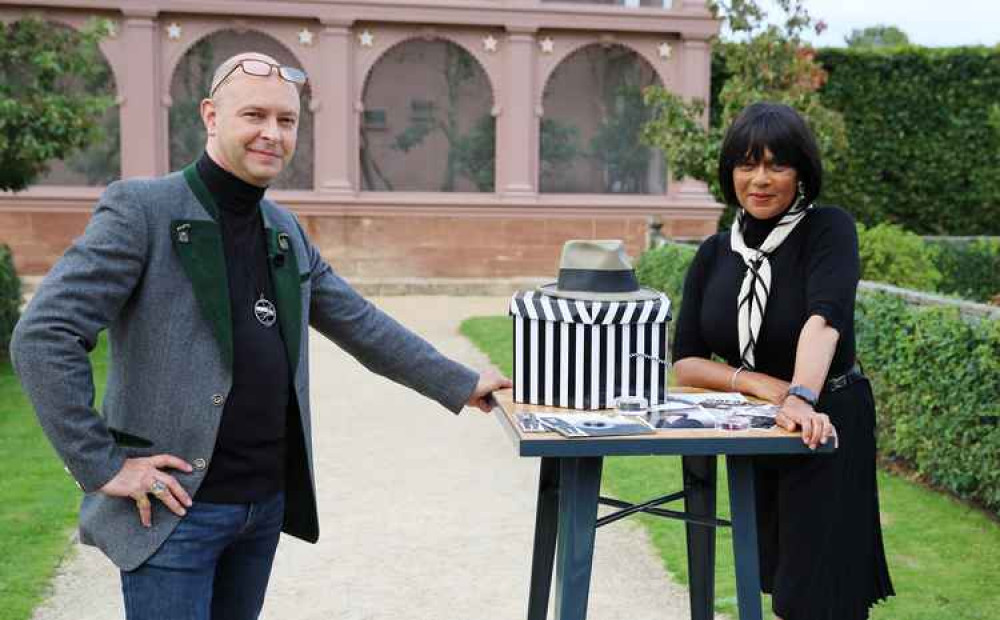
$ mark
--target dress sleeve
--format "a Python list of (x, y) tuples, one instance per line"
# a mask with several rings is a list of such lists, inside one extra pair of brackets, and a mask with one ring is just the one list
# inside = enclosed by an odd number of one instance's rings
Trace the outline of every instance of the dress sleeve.
[(856, 291), (860, 277), (860, 263), (857, 233), (853, 218), (844, 210), (834, 207), (824, 207), (814, 214), (816, 220), (812, 222), (808, 244), (809, 249), (806, 267), (806, 295), (808, 316), (818, 315), (824, 317), (828, 324), (842, 333), (853, 320)]
[(706, 278), (717, 241), (717, 236), (712, 236), (702, 243), (686, 274), (680, 308), (676, 325), (673, 353), (673, 361), (690, 357), (710, 358), (712, 352), (702, 333), (700, 317)]

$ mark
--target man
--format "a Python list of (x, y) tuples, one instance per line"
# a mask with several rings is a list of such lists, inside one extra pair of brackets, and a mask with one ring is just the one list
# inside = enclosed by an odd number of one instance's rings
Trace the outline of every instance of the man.
[[(489, 393), (511, 383), (493, 372), (482, 376), (451, 360), (369, 304), (334, 273), (309, 241), (295, 216), (262, 196), (294, 154), (304, 73), (262, 54), (246, 53), (227, 60), (218, 69), (200, 111), (208, 135), (205, 153), (197, 163), (164, 178), (114, 182), (104, 193), (87, 228), (44, 280), (15, 330), (11, 349), (14, 366), (50, 440), (85, 493), (80, 510), (81, 541), (100, 547), (120, 569), (128, 619), (253, 619), (259, 615), (280, 530), (314, 543), (318, 537), (312, 465), (307, 344), (310, 325), (348, 351), (370, 369), (414, 389), (457, 413), (465, 404), (489, 411)], [(104, 327), (110, 333), (111, 361), (102, 419), (93, 408), (92, 374), (87, 355)]]

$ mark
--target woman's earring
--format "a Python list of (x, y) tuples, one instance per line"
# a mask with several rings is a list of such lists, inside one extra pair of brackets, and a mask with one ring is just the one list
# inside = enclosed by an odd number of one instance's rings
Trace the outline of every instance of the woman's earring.
[(797, 192), (798, 194), (796, 202), (800, 203), (805, 200), (805, 188), (804, 183), (800, 180), (797, 184)]

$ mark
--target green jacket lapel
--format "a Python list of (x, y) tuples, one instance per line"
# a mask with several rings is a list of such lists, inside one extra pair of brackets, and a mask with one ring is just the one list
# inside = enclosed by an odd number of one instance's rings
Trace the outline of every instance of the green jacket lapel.
[(300, 344), (302, 313), (300, 280), (296, 256), (289, 234), (273, 225), (272, 218), (268, 208), (262, 201), (261, 208), (267, 242), (268, 264), (276, 298), (277, 314), (291, 369), (294, 374), (297, 369)]
[(231, 370), (233, 361), (232, 323), (227, 274), (220, 227), (218, 223), (218, 209), (193, 164), (184, 169), (183, 174), (192, 192), (213, 220), (174, 220), (171, 225), (171, 237), (186, 274), (191, 282), (196, 299), (203, 314), (210, 323), (219, 345), (224, 364)]

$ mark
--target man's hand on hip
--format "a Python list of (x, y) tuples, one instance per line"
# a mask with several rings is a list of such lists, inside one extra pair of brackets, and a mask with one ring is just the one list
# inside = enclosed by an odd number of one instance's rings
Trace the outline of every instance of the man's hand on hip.
[(192, 466), (180, 458), (162, 453), (161, 455), (126, 459), (125, 464), (118, 474), (101, 488), (100, 492), (113, 497), (130, 497), (136, 502), (141, 522), (145, 527), (150, 527), (152, 523), (150, 501), (147, 495), (151, 494), (166, 505), (171, 511), (182, 517), (186, 514), (185, 508), (191, 506), (192, 501), (188, 494), (174, 477), (161, 470), (168, 468), (179, 470), (188, 473), (192, 471)]
[(467, 406), (476, 407), (487, 413), (491, 413), (493, 406), (493, 402), (490, 396), (494, 391), (512, 387), (512, 382), (494, 370), (490, 369), (480, 374), (478, 383), (472, 394), (466, 404)]

